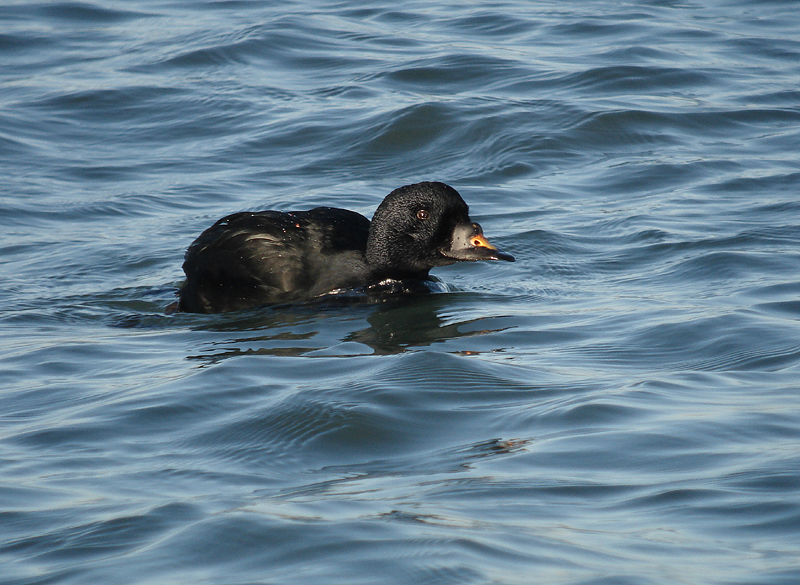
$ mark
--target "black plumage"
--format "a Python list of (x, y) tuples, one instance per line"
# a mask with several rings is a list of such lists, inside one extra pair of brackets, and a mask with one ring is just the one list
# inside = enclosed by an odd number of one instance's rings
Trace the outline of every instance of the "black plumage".
[(388, 281), (406, 282), (411, 286), (429, 280), (430, 269), (460, 261), (471, 261), (487, 259), (513, 261), (513, 257), (497, 249), (486, 241), (478, 224), (471, 222), (466, 204), (455, 189), (442, 183), (424, 182), (399, 188), (388, 195), (377, 209), (372, 221), (355, 212), (337, 208), (320, 207), (307, 211), (280, 212), (272, 211), (236, 213), (221, 219), (201, 234), (188, 248), (183, 266), (187, 279), (179, 291), (178, 311), (212, 313), (239, 310), (267, 304), (306, 301), (329, 293), (369, 287)]

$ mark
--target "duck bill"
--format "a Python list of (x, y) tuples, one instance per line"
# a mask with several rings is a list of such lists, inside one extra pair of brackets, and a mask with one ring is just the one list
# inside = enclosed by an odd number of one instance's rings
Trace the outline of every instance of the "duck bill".
[(453, 231), (449, 248), (441, 251), (443, 255), (454, 260), (459, 261), (500, 260), (511, 262), (515, 260), (513, 256), (499, 249), (490, 243), (483, 234), (481, 226), (476, 223), (457, 224)]

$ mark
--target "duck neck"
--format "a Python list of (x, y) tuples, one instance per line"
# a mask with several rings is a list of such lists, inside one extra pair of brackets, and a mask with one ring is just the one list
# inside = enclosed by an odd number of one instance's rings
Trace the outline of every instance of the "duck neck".
[(376, 280), (395, 279), (393, 280), (414, 279), (424, 280), (428, 278), (429, 267), (419, 265), (409, 252), (414, 249), (415, 243), (412, 237), (407, 234), (392, 233), (385, 229), (373, 230), (371, 225), (367, 246), (365, 258), (368, 269), (372, 278)]

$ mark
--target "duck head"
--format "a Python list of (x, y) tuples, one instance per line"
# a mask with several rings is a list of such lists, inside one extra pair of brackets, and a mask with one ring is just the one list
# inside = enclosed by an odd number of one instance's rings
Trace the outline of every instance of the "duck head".
[(391, 192), (377, 209), (371, 223), (366, 254), (367, 265), (376, 277), (397, 279), (410, 278), (426, 278), (430, 269), (463, 261), (494, 260), (514, 261), (514, 257), (493, 246), (484, 236), (480, 225), (470, 220), (468, 206), (455, 189), (441, 182), (424, 182), (402, 187)]

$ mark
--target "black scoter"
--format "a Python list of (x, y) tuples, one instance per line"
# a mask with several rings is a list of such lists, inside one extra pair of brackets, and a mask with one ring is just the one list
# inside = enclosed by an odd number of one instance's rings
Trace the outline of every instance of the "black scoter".
[(480, 225), (470, 220), (467, 205), (455, 189), (441, 182), (423, 182), (399, 188), (390, 193), (378, 207), (371, 221), (356, 212), (330, 207), (320, 207), (307, 211), (280, 212), (276, 211), (242, 212), (224, 217), (202, 233), (188, 248), (183, 266), (187, 279), (180, 289), (178, 302), (169, 308), (183, 312), (214, 313), (241, 310), (261, 305), (307, 301), (331, 293), (385, 287), (386, 283), (406, 283), (406, 289), (431, 281), (429, 270), (461, 261), (496, 260), (514, 261), (513, 257), (490, 244), (484, 236)]

